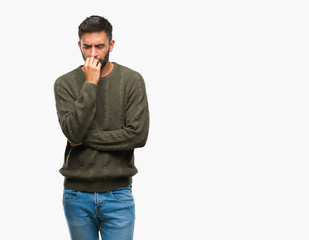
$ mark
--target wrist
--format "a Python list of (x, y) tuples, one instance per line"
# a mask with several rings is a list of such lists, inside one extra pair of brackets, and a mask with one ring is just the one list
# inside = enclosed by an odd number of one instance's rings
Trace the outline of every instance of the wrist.
[(89, 83), (91, 83), (97, 85), (98, 84), (98, 80), (92, 80), (86, 79), (85, 81)]

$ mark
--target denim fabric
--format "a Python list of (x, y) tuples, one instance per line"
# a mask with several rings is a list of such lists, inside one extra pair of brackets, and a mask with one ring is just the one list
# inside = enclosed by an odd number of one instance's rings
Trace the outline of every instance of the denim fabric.
[(63, 202), (64, 210), (70, 233), (72, 240), (99, 240), (99, 231), (103, 240), (132, 240), (133, 236), (135, 216), (135, 205), (132, 193), (131, 186), (129, 186), (102, 193), (90, 193), (72, 190), (64, 188), (63, 197)]

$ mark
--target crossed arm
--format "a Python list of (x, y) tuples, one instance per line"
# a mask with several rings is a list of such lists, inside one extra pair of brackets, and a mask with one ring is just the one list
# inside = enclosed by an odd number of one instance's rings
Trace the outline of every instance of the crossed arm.
[(70, 87), (60, 81), (56, 81), (55, 86), (55, 94), (58, 117), (63, 132), (72, 146), (84, 145), (97, 150), (115, 151), (122, 150), (129, 150), (144, 146), (147, 140), (149, 125), (149, 116), (148, 105), (145, 87), (144, 80), (140, 77), (137, 81), (132, 81), (132, 85), (130, 88), (128, 100), (126, 104), (125, 121), (125, 126), (119, 129), (110, 131), (90, 130), (89, 128), (93, 119), (96, 109), (95, 103), (96, 101), (97, 85), (85, 82), (80, 90), (78, 99), (74, 99), (73, 95), (70, 91)]

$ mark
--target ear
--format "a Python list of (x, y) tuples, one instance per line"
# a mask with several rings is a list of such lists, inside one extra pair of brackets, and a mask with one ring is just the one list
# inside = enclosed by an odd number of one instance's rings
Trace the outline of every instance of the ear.
[(81, 41), (78, 41), (78, 45), (81, 51)]
[(109, 52), (112, 52), (114, 47), (115, 42), (116, 41), (112, 40), (110, 42)]

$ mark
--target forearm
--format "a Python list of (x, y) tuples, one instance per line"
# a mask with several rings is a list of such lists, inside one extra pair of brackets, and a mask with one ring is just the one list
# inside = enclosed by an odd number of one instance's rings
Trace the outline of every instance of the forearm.
[(78, 106), (75, 110), (67, 114), (60, 120), (60, 124), (63, 132), (64, 134), (67, 138), (70, 143), (76, 144), (80, 143), (86, 134), (88, 129), (89, 129), (91, 123), (94, 115), (94, 110), (90, 109), (83, 111)]
[(142, 126), (137, 130), (126, 128), (121, 129), (112, 131), (106, 131), (88, 130), (86, 135), (84, 139), (82, 140), (82, 144), (95, 149), (99, 150), (112, 151), (131, 150), (136, 148), (143, 147), (146, 143), (148, 135), (149, 123), (149, 116), (144, 122)]
[(72, 96), (67, 90), (60, 85), (55, 84), (55, 93), (57, 112), (60, 125), (64, 134), (70, 142), (76, 144), (80, 143), (86, 134), (90, 126), (96, 110), (95, 103), (97, 86), (93, 84), (85, 82), (80, 91), (78, 98), (75, 100)]

